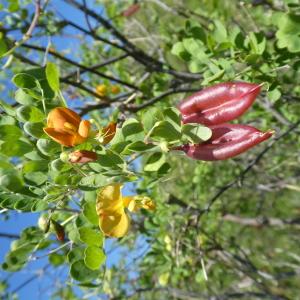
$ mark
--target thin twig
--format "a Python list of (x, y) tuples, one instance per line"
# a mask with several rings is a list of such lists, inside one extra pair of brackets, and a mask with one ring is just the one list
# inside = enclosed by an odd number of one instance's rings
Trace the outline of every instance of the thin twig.
[(15, 234), (5, 233), (0, 233), (0, 237), (2, 237), (12, 239), (17, 239), (21, 236)]
[[(72, 65), (76, 66), (85, 71), (88, 72), (92, 73), (101, 77), (111, 80), (120, 84), (128, 87), (135, 90), (139, 90), (139, 88), (132, 84), (119, 79), (108, 75), (98, 71), (93, 68), (89, 67), (86, 66), (68, 58), (55, 51), (50, 51), (49, 54), (55, 57)], [(46, 52), (46, 48), (39, 46), (25, 44), (21, 46), (23, 47), (35, 50), (42, 52)]]
[(125, 109), (132, 112), (136, 112), (149, 106), (150, 106), (166, 97), (173, 94), (184, 93), (191, 92), (195, 92), (199, 91), (199, 88), (195, 89), (196, 88), (184, 88), (178, 87), (180, 88), (172, 88), (157, 96), (139, 105), (131, 105), (126, 108)]
[[(100, 63), (94, 65), (89, 68), (95, 70), (97, 69), (108, 65), (124, 59), (129, 56), (127, 55), (129, 54), (124, 54), (122, 55), (108, 59)], [(65, 79), (69, 79), (69, 78), (77, 75), (78, 73), (81, 74), (88, 72), (88, 70), (84, 70), (79, 68), (79, 73), (77, 70), (61, 78)]]
[(28, 29), (24, 35), (23, 36), (21, 40), (15, 42), (13, 47), (4, 54), (1, 56), (6, 56), (12, 54), (15, 50), (17, 48), (23, 44), (31, 38), (32, 36), (33, 31), (37, 24), (41, 13), (41, 2), (40, 0), (36, 0), (35, 3), (35, 11), (34, 16), (30, 25)]

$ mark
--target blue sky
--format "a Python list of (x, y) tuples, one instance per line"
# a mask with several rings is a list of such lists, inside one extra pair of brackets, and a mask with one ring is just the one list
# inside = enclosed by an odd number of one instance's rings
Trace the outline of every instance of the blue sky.
[[(20, 299), (28, 299), (32, 300), (39, 299), (49, 299), (49, 295), (52, 290), (53, 282), (58, 279), (65, 279), (69, 269), (65, 268), (52, 268), (48, 270), (45, 275), (41, 275), (35, 280), (23, 287), (18, 293)], [(39, 214), (33, 213), (24, 213), (20, 214), (16, 212), (12, 212), (9, 219), (5, 221), (4, 214), (0, 214), (0, 232), (19, 234), (24, 229), (29, 226), (36, 226)], [(12, 291), (35, 274), (41, 268), (48, 263), (47, 256), (29, 264), (25, 270), (15, 273), (6, 273), (0, 270), (0, 280), (7, 279), (10, 286), (9, 290)], [(86, 27), (85, 17), (75, 9), (59, 0), (54, 0), (49, 2), (51, 6), (69, 19), (82, 26)], [(54, 37), (51, 42), (57, 50), (72, 49), (69, 53), (65, 54), (73, 59), (77, 57), (76, 50), (79, 49), (78, 39)], [(127, 255), (128, 263), (137, 257), (146, 252), (148, 246), (142, 237), (137, 240), (136, 250)], [(108, 268), (117, 263), (121, 256), (124, 256), (124, 249), (117, 247), (108, 257), (107, 264)], [(6, 254), (10, 247), (11, 239), (1, 238), (0, 257), (0, 262), (2, 263)], [(5, 81), (6, 89), (0, 94), (0, 98), (10, 102), (8, 91), (15, 88), (10, 82)], [(30, 42), (46, 46), (50, 39), (46, 37), (42, 38), (33, 38)], [(133, 185), (127, 185), (124, 189), (124, 194), (133, 194)], [(107, 252), (116, 243), (114, 240), (107, 240), (106, 247)], [(70, 35), (78, 33), (76, 30), (69, 28), (68, 32)], [(72, 105), (78, 106), (78, 102), (72, 101)], [(137, 274), (134, 272), (129, 275), (134, 277)], [(87, 1), (88, 4), (91, 8), (91, 1)], [(103, 13), (100, 7), (99, 13)], [(1, 19), (1, 11), (0, 16)]]

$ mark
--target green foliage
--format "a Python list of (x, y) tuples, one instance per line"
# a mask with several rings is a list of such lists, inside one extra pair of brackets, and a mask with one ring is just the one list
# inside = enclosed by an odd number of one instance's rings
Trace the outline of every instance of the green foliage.
[(49, 85), (54, 92), (58, 92), (60, 88), (59, 83), (59, 71), (57, 67), (54, 63), (48, 62), (46, 66), (46, 77)]
[(97, 247), (93, 246), (90, 246), (86, 248), (84, 254), (84, 262), (87, 267), (92, 270), (96, 270), (104, 263), (105, 259), (105, 255), (103, 252), (103, 250)]
[(278, 47), (283, 48), (287, 47), (289, 51), (293, 53), (300, 52), (300, 37), (299, 33), (300, 19), (300, 15), (294, 14), (282, 14), (282, 15), (278, 20), (277, 26), (279, 27), (278, 31), (276, 32), (276, 36), (278, 39)]
[[(34, 9), (31, 1), (7, 1), (0, 5), (3, 14), (0, 26), (0, 55), (2, 65), (0, 111), (0, 210), (3, 223), (15, 213), (34, 213), (40, 215), (39, 226), (26, 228), (14, 242), (2, 262), (2, 272), (15, 272), (31, 268), (31, 261), (45, 258), (48, 268), (66, 271), (61, 285), (52, 287), (53, 299), (83, 299), (92, 296), (116, 299), (231, 298), (238, 296), (246, 298), (299, 299), (298, 263), (299, 159), (299, 127), (290, 127), (299, 122), (300, 64), (299, 5), (297, 1), (252, 1), (168, 0), (163, 1), (139, 1), (140, 9), (128, 18), (122, 14), (132, 1), (104, 1), (88, 4), (98, 19), (83, 11), (79, 13), (97, 27), (90, 33), (86, 24), (73, 25), (62, 19), (50, 4), (45, 6), (31, 37), (20, 43), (32, 21)], [(179, 102), (192, 92), (213, 84), (228, 81), (263, 82), (262, 91), (256, 102), (237, 122), (256, 126), (262, 130), (275, 129), (278, 139), (274, 139), (266, 152), (267, 143), (231, 160), (216, 162), (203, 162), (189, 159), (181, 152), (172, 150), (183, 144), (197, 144), (210, 140), (211, 129), (200, 124), (182, 124), (180, 112), (176, 108)], [(96, 211), (96, 198), (100, 188), (115, 182), (123, 184), (124, 195), (135, 193), (153, 199), (157, 209), (150, 211), (142, 210), (133, 215), (125, 209), (132, 221), (127, 237), (108, 243), (99, 227), (99, 217)], [(92, 118), (90, 136), (84, 143), (70, 147), (63, 146), (51, 139), (44, 131), (49, 113), (54, 107), (68, 106), (82, 114), (84, 119)], [(69, 156), (76, 150), (95, 151), (97, 160), (86, 163), (70, 163)], [(117, 121), (117, 133), (108, 144), (103, 144), (102, 129), (112, 120)], [(70, 33), (79, 40), (76, 50), (57, 43), (57, 36), (68, 40)], [(0, 299), (13, 299), (12, 287), (0, 281)], [(95, 93), (99, 84), (107, 85), (107, 93), (103, 97)], [(58, 224), (65, 240), (59, 240), (53, 224)], [(77, 129), (67, 124), (63, 124), (72, 135)], [(117, 261), (110, 263), (115, 251), (119, 252)], [(110, 19), (104, 25), (98, 20), (104, 16)], [(113, 94), (112, 86), (120, 87), (120, 93)], [(113, 63), (98, 65), (113, 59)], [(249, 167), (249, 172), (239, 175)], [(3, 232), (10, 230), (4, 226)]]
[(102, 246), (103, 242), (103, 238), (102, 234), (99, 233), (90, 228), (86, 227), (83, 227), (79, 229), (79, 232), (80, 240), (85, 243), (89, 246)]

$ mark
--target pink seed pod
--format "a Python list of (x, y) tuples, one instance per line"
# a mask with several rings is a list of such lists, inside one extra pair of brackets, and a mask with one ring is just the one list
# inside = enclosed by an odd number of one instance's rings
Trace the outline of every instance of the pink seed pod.
[(229, 159), (238, 155), (246, 151), (264, 141), (268, 139), (274, 134), (273, 130), (263, 132), (251, 126), (235, 124), (223, 124), (219, 125), (211, 126), (212, 131), (212, 135), (211, 139), (204, 143), (200, 144), (190, 145), (188, 144), (177, 147), (176, 150), (180, 150), (185, 152), (190, 157), (197, 160), (212, 161)]
[(179, 104), (179, 110), (181, 111), (183, 123), (199, 123), (205, 125), (215, 125), (224, 123), (235, 119), (242, 115), (253, 103), (260, 91), (261, 85), (243, 82), (227, 82), (214, 85), (204, 89), (188, 97)]

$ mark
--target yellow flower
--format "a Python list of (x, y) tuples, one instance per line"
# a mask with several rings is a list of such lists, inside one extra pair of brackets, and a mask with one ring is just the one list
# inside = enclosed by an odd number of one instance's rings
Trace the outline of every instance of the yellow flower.
[(67, 108), (63, 107), (57, 107), (51, 111), (48, 115), (47, 122), (47, 127), (43, 128), (44, 132), (51, 138), (55, 141), (65, 146), (71, 147), (85, 142), (89, 135), (90, 131), (90, 122), (86, 120), (81, 120), (81, 117), (75, 112)]
[(96, 90), (97, 94), (99, 94), (100, 97), (102, 97), (106, 96), (107, 92), (107, 86), (104, 84), (100, 84), (96, 86)]
[(125, 208), (129, 210), (134, 212), (141, 208), (152, 210), (156, 207), (150, 198), (141, 196), (131, 196), (123, 197), (121, 192), (122, 186), (120, 183), (114, 183), (106, 186), (100, 190), (97, 197), (96, 210), (99, 217), (99, 226), (101, 230), (106, 236), (111, 237), (119, 238), (124, 236), (128, 231), (130, 224), (130, 219), (126, 213)]

